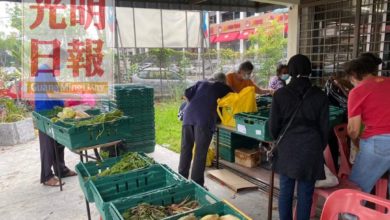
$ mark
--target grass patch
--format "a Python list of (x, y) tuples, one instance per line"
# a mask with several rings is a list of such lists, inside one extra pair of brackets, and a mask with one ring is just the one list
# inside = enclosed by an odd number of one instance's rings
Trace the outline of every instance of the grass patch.
[(181, 132), (182, 122), (178, 120), (177, 116), (179, 107), (181, 103), (177, 102), (170, 101), (172, 102), (158, 103), (155, 104), (155, 114), (156, 136), (156, 142), (160, 145), (166, 147), (171, 150), (175, 152), (180, 152)]

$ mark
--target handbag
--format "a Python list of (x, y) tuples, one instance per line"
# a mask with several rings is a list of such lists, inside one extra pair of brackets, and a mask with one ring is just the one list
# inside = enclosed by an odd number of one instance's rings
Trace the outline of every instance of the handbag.
[[(266, 151), (266, 153), (267, 161), (271, 162), (274, 156), (274, 154), (277, 149), (277, 147), (283, 138), (287, 131), (291, 125), (297, 114), (303, 102), (303, 101), (308, 94), (312, 87), (310, 87), (305, 93), (297, 105), (289, 121), (285, 127), (282, 133), (280, 133), (278, 137), (271, 145), (270, 149)], [(285, 88), (289, 91), (291, 90), (286, 87)], [(294, 94), (292, 91), (290, 92)]]

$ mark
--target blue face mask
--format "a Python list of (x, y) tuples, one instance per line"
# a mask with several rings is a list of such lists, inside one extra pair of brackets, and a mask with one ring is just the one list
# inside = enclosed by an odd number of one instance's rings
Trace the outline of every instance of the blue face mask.
[(287, 74), (282, 74), (280, 78), (285, 81), (289, 79), (290, 76)]

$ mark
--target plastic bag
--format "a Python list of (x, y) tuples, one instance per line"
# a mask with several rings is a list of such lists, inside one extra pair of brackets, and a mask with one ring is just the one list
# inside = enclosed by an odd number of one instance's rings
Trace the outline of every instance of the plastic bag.
[(339, 180), (338, 180), (337, 176), (334, 175), (325, 164), (324, 167), (326, 179), (322, 180), (317, 180), (315, 184), (315, 187), (318, 188), (327, 188), (337, 186), (339, 184)]
[[(213, 147), (209, 147), (207, 154), (206, 161), (206, 167), (211, 167), (212, 165), (212, 163), (215, 157), (215, 149)], [(196, 149), (196, 145), (195, 145), (192, 152), (193, 153), (192, 160), (193, 160), (195, 155)]]
[(249, 113), (250, 112), (257, 112), (256, 97), (255, 91), (255, 87), (251, 86), (245, 88), (238, 93), (230, 93), (225, 96), (217, 101), (218, 105), (217, 112), (220, 118), (223, 125), (234, 127), (236, 126), (236, 123), (234, 117), (235, 114), (243, 112)]

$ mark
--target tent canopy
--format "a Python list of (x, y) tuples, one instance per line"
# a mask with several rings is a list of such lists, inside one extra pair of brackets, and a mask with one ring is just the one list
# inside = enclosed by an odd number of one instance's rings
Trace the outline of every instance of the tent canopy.
[(117, 6), (123, 7), (146, 8), (163, 9), (186, 10), (195, 10), (218, 11), (235, 11), (258, 12), (262, 12), (271, 10), (281, 7), (274, 4), (264, 3), (257, 2), (252, 0), (151, 0), (147, 1), (137, 0), (116, 0)]

